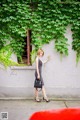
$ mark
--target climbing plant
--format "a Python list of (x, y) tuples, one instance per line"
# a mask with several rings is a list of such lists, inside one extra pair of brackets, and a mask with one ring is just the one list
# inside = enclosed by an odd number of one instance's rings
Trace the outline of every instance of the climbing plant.
[(8, 0), (2, 0), (4, 1), (0, 1), (1, 8), (0, 9), (0, 32), (0, 49), (2, 49), (4, 47), (6, 43), (9, 43), (12, 49), (12, 50), (17, 56), (20, 60), (23, 52), (23, 48), (25, 43), (23, 38), (26, 37), (26, 31), (29, 29), (33, 30), (32, 31), (32, 44), (34, 44), (36, 49), (37, 49), (40, 47), (42, 47), (42, 45), (48, 43), (52, 40), (54, 40), (55, 44), (55, 49), (62, 55), (68, 55), (68, 49), (69, 43), (68, 45), (68, 40), (64, 35), (66, 31), (66, 27), (71, 24), (71, 29), (73, 33), (72, 35), (73, 39), (72, 45), (72, 49), (76, 51), (76, 55), (77, 61), (78, 62), (80, 58), (80, 4), (78, 1), (78, 0), (44, 0), (26, 0), (28, 1), (22, 0), (14, 0), (16, 1)]
[(19, 64), (11, 60), (11, 58), (10, 58), (12, 54), (12, 50), (10, 46), (11, 45), (7, 45), (0, 50), (0, 63), (4, 65), (6, 69), (7, 65), (8, 66), (18, 65)]

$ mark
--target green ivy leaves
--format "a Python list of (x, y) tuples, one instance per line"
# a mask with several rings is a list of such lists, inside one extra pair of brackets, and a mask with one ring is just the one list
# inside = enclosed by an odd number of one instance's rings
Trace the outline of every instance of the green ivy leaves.
[[(79, 61), (80, 55), (80, 4), (75, 2), (79, 1), (77, 0), (70, 0), (70, 2), (69, 4), (69, 0), (63, 0), (63, 3), (61, 3), (61, 0), (39, 0), (36, 2), (33, 0), (33, 2), (32, 4), (29, 0), (25, 1), (19, 0), (15, 1), (7, 0), (7, 2), (5, 1), (1, 2), (0, 15), (1, 16), (0, 19), (0, 49), (8, 42), (11, 46), (12, 47), (15, 54), (21, 59), (21, 56), (23, 52), (24, 43), (24, 39), (22, 38), (26, 37), (26, 33), (28, 29), (31, 29), (32, 31), (32, 44), (34, 44), (37, 50), (40, 47), (42, 47), (42, 45), (48, 43), (52, 40), (56, 41), (55, 42), (55, 49), (62, 55), (68, 55), (68, 45), (69, 47), (68, 41), (65, 37), (64, 35), (66, 30), (66, 26), (70, 24), (72, 25), (72, 27), (71, 29), (73, 33), (72, 37), (73, 35), (72, 49), (76, 51), (77, 55), (77, 61)], [(72, 2), (74, 3), (71, 4), (71, 1)]]
[(79, 62), (80, 58), (80, 25), (78, 23), (75, 27), (75, 24), (72, 28), (72, 31), (74, 31), (73, 35), (73, 39), (74, 39), (72, 43), (72, 48), (75, 52), (76, 50), (76, 58), (77, 64)]
[(4, 65), (5, 67), (5, 68), (9, 66), (16, 65), (17, 65), (19, 64), (15, 62), (10, 59), (10, 58), (12, 54), (12, 50), (10, 45), (7, 45), (0, 50), (0, 63)]
[(67, 55), (68, 55), (68, 48), (69, 44), (67, 42), (67, 38), (66, 38), (63, 36), (60, 37), (62, 38), (57, 38), (57, 40), (55, 42), (55, 48), (62, 56), (62, 54)]

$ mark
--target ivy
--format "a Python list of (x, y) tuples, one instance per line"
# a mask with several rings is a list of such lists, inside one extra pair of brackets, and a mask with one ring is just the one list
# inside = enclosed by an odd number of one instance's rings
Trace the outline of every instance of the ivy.
[(10, 45), (7, 45), (1, 49), (0, 52), (0, 63), (4, 65), (5, 67), (5, 68), (9, 66), (17, 65), (19, 64), (15, 62), (10, 59), (10, 58), (12, 54), (12, 50)]
[(55, 48), (57, 52), (58, 52), (62, 55), (68, 55), (68, 46), (69, 46), (67, 38), (66, 39), (64, 35), (66, 31), (66, 27), (71, 24), (72, 36), (73, 37), (72, 48), (76, 53), (77, 63), (80, 59), (80, 4), (78, 0), (38, 0), (31, 2), (30, 0), (24, 1), (26, 0), (14, 0), (16, 1), (9, 0), (5, 0), (0, 2), (1, 7), (0, 10), (0, 33), (0, 51), (4, 46), (5, 48), (6, 43), (9, 43), (13, 51), (17, 56), (20, 60), (23, 53), (23, 49), (25, 44), (24, 41), (25, 36), (26, 38), (26, 33), (28, 29), (31, 29), (32, 31), (32, 44), (34, 44), (36, 49), (43, 46), (43, 44), (47, 44), (52, 40), (54, 40), (55, 44)]

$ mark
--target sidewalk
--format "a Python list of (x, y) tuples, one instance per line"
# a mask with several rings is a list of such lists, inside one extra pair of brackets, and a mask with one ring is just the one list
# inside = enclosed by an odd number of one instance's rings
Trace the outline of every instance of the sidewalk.
[[(80, 107), (80, 99), (78, 100), (79, 99), (66, 100), (62, 100), (58, 99), (52, 100), (48, 103), (44, 102), (46, 101), (40, 101), (42, 102), (38, 103), (31, 99), (30, 100), (28, 99), (26, 100), (0, 100), (0, 114), (1, 112), (5, 113), (3, 112), (8, 112), (8, 120), (29, 120), (29, 118), (31, 115), (32, 114), (37, 111), (44, 110), (49, 110), (56, 109), (65, 108)], [(0, 119), (0, 120), (4, 120), (2, 119)]]

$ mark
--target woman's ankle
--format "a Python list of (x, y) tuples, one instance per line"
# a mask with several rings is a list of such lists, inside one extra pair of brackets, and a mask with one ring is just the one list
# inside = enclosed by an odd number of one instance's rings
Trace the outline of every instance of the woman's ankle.
[(45, 99), (48, 99), (48, 97), (46, 96), (42, 97)]
[(36, 102), (40, 102), (40, 101), (39, 97), (35, 97)]

